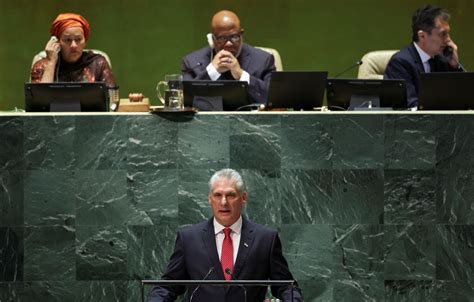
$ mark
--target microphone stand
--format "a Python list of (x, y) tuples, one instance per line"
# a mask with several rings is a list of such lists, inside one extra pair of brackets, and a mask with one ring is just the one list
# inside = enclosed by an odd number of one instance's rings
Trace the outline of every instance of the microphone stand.
[[(225, 271), (225, 273), (229, 275), (232, 278), (230, 279), (234, 279), (234, 277), (232, 273), (231, 272), (230, 268), (226, 268)], [(245, 287), (242, 285), (238, 286), (241, 287), (243, 289), (244, 293), (244, 302), (247, 302), (247, 295)]]
[(353, 69), (354, 68), (363, 64), (363, 61), (362, 60), (358, 60), (354, 65), (352, 65), (346, 69), (341, 72), (340, 72), (335, 76), (333, 77), (336, 78), (337, 78), (343, 74)]

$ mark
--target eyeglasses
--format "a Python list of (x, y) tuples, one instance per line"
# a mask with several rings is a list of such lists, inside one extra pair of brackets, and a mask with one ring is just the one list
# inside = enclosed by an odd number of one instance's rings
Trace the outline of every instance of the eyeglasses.
[(236, 43), (240, 42), (241, 38), (241, 34), (231, 34), (233, 35), (225, 36), (217, 36), (213, 35), (213, 38), (216, 42), (224, 44), (225, 43), (228, 41), (231, 41), (232, 43)]
[(217, 201), (222, 201), (223, 198), (225, 198), (227, 202), (228, 201), (232, 202), (238, 199), (239, 195), (235, 192), (230, 192), (225, 194), (220, 192), (213, 192), (211, 195), (212, 199), (216, 200)]

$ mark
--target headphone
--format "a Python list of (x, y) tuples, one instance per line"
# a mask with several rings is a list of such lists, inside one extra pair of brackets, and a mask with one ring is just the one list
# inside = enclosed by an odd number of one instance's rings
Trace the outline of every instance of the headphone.
[(206, 36), (208, 44), (211, 49), (211, 62), (213, 59), (213, 53), (214, 45), (213, 34), (209, 33)]

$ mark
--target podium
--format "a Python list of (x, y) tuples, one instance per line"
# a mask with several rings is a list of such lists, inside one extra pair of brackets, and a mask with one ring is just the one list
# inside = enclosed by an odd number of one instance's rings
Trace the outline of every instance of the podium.
[(145, 300), (144, 291), (146, 285), (172, 286), (176, 285), (191, 286), (250, 286), (272, 286), (277, 285), (282, 286), (286, 285), (292, 287), (291, 296), (291, 301), (293, 301), (293, 292), (295, 285), (295, 280), (141, 280), (141, 294), (142, 302), (146, 301)]

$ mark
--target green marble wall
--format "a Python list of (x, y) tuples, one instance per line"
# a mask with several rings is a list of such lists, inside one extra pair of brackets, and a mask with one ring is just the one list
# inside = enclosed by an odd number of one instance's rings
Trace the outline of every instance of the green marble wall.
[(291, 270), (300, 283), (307, 301), (472, 301), (474, 297), (474, 158), (474, 114), (431, 115), (427, 114), (284, 114), (168, 116), (146, 115), (110, 115), (97, 116), (0, 116), (0, 301), (138, 301), (140, 296), (139, 279), (159, 278), (171, 253), (177, 228), (206, 219), (211, 214), (206, 200), (207, 180), (216, 169), (231, 167), (243, 172), (250, 194), (246, 214), (253, 220), (279, 229)]

